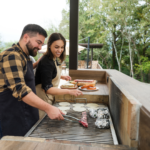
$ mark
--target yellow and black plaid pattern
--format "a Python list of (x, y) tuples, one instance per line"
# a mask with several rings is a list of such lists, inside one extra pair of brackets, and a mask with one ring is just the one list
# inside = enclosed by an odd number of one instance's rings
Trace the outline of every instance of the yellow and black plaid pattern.
[(0, 92), (2, 92), (8, 89), (12, 90), (13, 94), (12, 95), (19, 100), (20, 100), (26, 95), (30, 92), (33, 91), (25, 84), (24, 77), (27, 71), (27, 60), (31, 60), (30, 59), (23, 51), (20, 47), (19, 44), (17, 45), (14, 44), (12, 47), (6, 50), (1, 53), (0, 54)]

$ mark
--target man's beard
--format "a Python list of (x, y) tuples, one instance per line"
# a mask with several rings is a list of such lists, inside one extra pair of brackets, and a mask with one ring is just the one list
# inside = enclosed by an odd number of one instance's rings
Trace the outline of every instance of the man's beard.
[(26, 44), (27, 50), (28, 48), (29, 55), (34, 56), (38, 55), (37, 54), (36, 49), (38, 52), (39, 48), (35, 47), (33, 47), (30, 41)]

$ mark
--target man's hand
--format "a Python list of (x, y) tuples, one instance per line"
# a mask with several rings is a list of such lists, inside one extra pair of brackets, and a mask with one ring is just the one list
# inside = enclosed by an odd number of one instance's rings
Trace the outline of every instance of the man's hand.
[(53, 119), (58, 120), (64, 120), (63, 116), (61, 116), (65, 114), (64, 113), (56, 107), (51, 105), (50, 105), (49, 109), (46, 110), (46, 112), (49, 117), (49, 118), (53, 120)]
[(69, 94), (72, 95), (76, 96), (83, 95), (83, 93), (79, 90), (69, 90)]

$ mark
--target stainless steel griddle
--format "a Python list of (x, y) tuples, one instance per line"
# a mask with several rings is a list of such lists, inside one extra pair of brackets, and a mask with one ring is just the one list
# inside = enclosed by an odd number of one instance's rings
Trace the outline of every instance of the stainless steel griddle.
[[(87, 112), (88, 128), (84, 128), (83, 126), (78, 123), (72, 122), (66, 120), (62, 121), (52, 120), (46, 115), (33, 126), (25, 136), (28, 137), (34, 137), (50, 139), (64, 140), (73, 141), (83, 142), (98, 143), (114, 144), (117, 145), (118, 143), (113, 125), (111, 118), (110, 119), (110, 129), (99, 129), (95, 127), (95, 123), (94, 125), (96, 119), (91, 118), (89, 115), (88, 110), (86, 110)], [(67, 115), (73, 116), (80, 119), (82, 115), (81, 112), (76, 112), (71, 108), (73, 108), (72, 103), (70, 106), (71, 109), (67, 111)], [(53, 104), (57, 107), (60, 105), (57, 103)]]

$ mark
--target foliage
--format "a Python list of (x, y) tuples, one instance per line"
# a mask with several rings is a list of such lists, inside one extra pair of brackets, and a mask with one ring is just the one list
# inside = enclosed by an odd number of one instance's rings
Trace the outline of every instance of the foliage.
[(45, 29), (47, 33), (48, 36), (47, 37), (45, 40), (45, 45), (47, 42), (48, 38), (51, 34), (57, 32), (55, 33), (59, 32), (58, 28), (53, 24), (52, 23), (47, 27), (49, 28)]
[[(79, 43), (87, 43), (88, 37), (90, 37), (90, 43), (103, 43), (103, 49), (93, 49), (93, 60), (98, 60), (101, 66), (106, 69), (109, 68), (116, 69), (126, 74), (145, 82), (148, 82), (148, 80), (145, 80), (145, 75), (148, 71), (149, 66), (149, 61), (146, 59), (140, 59), (144, 57), (150, 58), (150, 37), (149, 39), (150, 32), (150, 28), (149, 30), (150, 24), (150, 2), (145, 0), (140, 4), (141, 1), (137, 0), (127, 0), (129, 1), (123, 0), (79, 0), (79, 22), (78, 29), (79, 27), (78, 35)], [(67, 35), (69, 30), (69, 10), (63, 10), (63, 18), (61, 23), (63, 30)], [(87, 60), (87, 50), (81, 51), (80, 60)], [(141, 66), (147, 70), (147, 71), (141, 70)], [(67, 0), (68, 5), (70, 0)], [(137, 68), (136, 63), (138, 66)]]
[(139, 72), (142, 71), (146, 74), (148, 74), (150, 71), (150, 59), (147, 57), (141, 57), (141, 61), (140, 59), (141, 63), (141, 65), (137, 64), (135, 64), (135, 68), (137, 72), (137, 73), (141, 73)]
[[(90, 43), (102, 43), (104, 48), (98, 49), (93, 49), (93, 60), (98, 60), (101, 66), (105, 69), (116, 69), (132, 77), (144, 82), (150, 82), (148, 78), (150, 71), (150, 10), (150, 0), (88, 0), (79, 0), (79, 14), (78, 35), (79, 43), (88, 43), (88, 37), (90, 37)], [(49, 35), (54, 32), (59, 32), (67, 39), (69, 39), (69, 9), (63, 9), (62, 12), (62, 20), (57, 28), (51, 23), (46, 30)], [(87, 49), (83, 50), (78, 58), (82, 60), (87, 60)], [(67, 65), (69, 61), (68, 55), (66, 58)], [(66, 0), (69, 8), (69, 0)], [(91, 53), (89, 53), (89, 60), (91, 57)]]
[(69, 39), (69, 11), (65, 10), (62, 10), (62, 20), (60, 24), (59, 25), (59, 32), (67, 39)]

